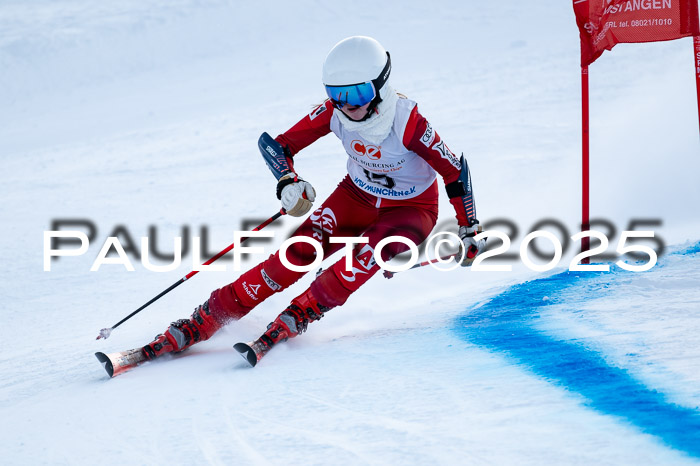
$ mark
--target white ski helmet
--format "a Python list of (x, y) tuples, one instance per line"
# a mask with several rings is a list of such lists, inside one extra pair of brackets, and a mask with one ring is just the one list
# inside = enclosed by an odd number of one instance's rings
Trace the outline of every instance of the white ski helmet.
[(354, 36), (342, 40), (333, 47), (325, 59), (323, 66), (322, 79), (328, 96), (338, 108), (345, 104), (361, 106), (372, 101), (371, 110), (382, 100), (378, 93), (390, 77), (391, 66), (390, 55), (379, 42), (372, 38), (364, 36)]

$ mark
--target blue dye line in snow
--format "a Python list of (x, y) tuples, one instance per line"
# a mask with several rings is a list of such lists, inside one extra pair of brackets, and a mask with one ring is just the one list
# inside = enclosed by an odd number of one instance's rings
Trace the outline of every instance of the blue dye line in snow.
[[(592, 292), (599, 294), (615, 283), (616, 277), (627, 273), (611, 271), (607, 272), (567, 272), (517, 285), (457, 319), (456, 330), (466, 340), (495, 351), (504, 353), (540, 376), (586, 398), (586, 405), (603, 413), (619, 416), (626, 419), (644, 432), (657, 436), (668, 445), (696, 457), (700, 457), (700, 411), (683, 407), (669, 402), (663, 394), (647, 387), (632, 377), (626, 370), (611, 366), (596, 352), (571, 341), (557, 339), (533, 328), (532, 321), (539, 318), (538, 309), (553, 304), (571, 302)], [(671, 255), (691, 256), (700, 252), (700, 242)]]

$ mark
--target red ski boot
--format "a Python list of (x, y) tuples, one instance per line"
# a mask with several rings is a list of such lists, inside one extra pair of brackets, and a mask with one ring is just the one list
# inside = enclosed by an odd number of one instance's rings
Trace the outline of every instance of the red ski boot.
[(155, 337), (154, 341), (143, 347), (142, 351), (147, 360), (155, 359), (165, 353), (174, 352), (180, 352), (198, 342), (208, 340), (222, 325), (211, 314), (209, 307), (209, 301), (205, 301), (205, 303), (196, 308), (190, 319), (181, 319), (171, 324), (164, 334), (160, 334)]
[(320, 320), (330, 308), (322, 305), (312, 295), (309, 288), (304, 293), (293, 299), (291, 303), (273, 322), (269, 324), (267, 329), (260, 338), (250, 343), (238, 343), (233, 347), (254, 367), (261, 358), (277, 343), (294, 337), (306, 331), (309, 322)]

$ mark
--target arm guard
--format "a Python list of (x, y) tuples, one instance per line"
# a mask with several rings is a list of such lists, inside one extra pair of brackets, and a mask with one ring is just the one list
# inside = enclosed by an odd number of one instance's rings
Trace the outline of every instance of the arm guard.
[(265, 161), (272, 173), (278, 181), (286, 175), (292, 172), (284, 147), (270, 136), (266, 131), (260, 137), (258, 141), (258, 146)]
[(476, 217), (476, 212), (472, 189), (472, 183), (469, 168), (466, 160), (463, 153), (460, 160), (461, 166), (461, 172), (459, 178), (455, 181), (446, 185), (447, 196), (451, 199), (460, 197), (462, 201), (461, 205), (463, 206), (469, 226), (479, 223)]

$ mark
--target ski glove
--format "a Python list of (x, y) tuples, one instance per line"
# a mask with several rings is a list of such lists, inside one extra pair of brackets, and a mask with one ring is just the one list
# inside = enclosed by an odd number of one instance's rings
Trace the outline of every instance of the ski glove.
[(293, 171), (279, 179), (277, 187), (277, 197), (281, 200), (282, 206), (289, 215), (296, 217), (302, 216), (309, 212), (315, 199), (315, 191), (311, 184), (298, 177)]
[(459, 231), (459, 235), (461, 239), (461, 246), (459, 254), (459, 257), (462, 257), (463, 251), (467, 251), (464, 254), (464, 258), (461, 263), (461, 266), (465, 267), (470, 266), (478, 254), (485, 248), (486, 242), (485, 238), (475, 241), (474, 237), (483, 230), (477, 222), (471, 226), (460, 226)]

